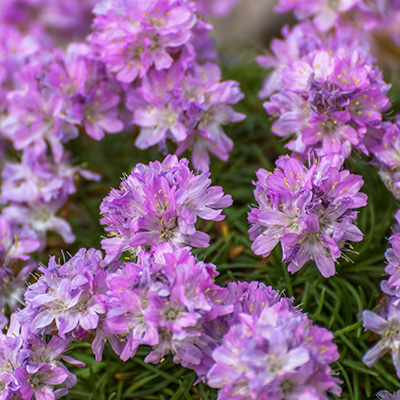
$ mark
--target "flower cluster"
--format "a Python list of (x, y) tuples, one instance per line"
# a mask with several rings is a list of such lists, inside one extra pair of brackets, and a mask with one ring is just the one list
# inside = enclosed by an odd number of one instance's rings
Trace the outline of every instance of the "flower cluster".
[[(7, 255), (1, 282), (8, 283), (1, 290), (7, 292), (17, 300), (23, 283), (20, 278), (26, 279), (27, 275), (23, 261), (27, 261), (27, 255), (45, 246), (47, 230), (58, 232), (68, 244), (75, 239), (68, 222), (56, 215), (65, 204), (69, 195), (76, 191), (76, 179), (78, 174), (86, 178), (98, 180), (100, 176), (71, 165), (69, 154), (63, 150), (63, 143), (78, 133), (68, 116), (73, 101), (71, 96), (68, 107), (66, 97), (60, 94), (60, 88), (50, 77), (51, 73), (56, 74), (56, 65), (65, 55), (56, 49), (52, 54), (50, 49), (58, 43), (61, 36), (65, 38), (65, 30), (78, 33), (80, 23), (88, 19), (94, 1), (78, 2), (69, 2), (67, 6), (61, 1), (35, 1), (25, 0), (17, 1), (5, 0), (0, 6), (1, 31), (0, 50), (0, 154), (2, 161), (0, 197), (1, 216), (8, 228), (0, 233), (5, 236), (14, 238), (15, 245), (25, 257), (18, 265), (15, 260), (10, 264), (9, 259), (14, 257)], [(81, 68), (75, 66), (66, 76), (67, 78)], [(48, 145), (52, 149), (53, 157), (48, 150)]]
[[(328, 392), (340, 394), (339, 380), (333, 376), (330, 365), (338, 356), (332, 333), (313, 324), (311, 320), (292, 305), (293, 299), (284, 298), (276, 291), (260, 282), (229, 282), (226, 288), (215, 284), (216, 266), (198, 260), (184, 244), (208, 245), (209, 236), (195, 229), (196, 219), (222, 220), (222, 209), (232, 204), (231, 196), (224, 194), (221, 187), (212, 186), (208, 169), (196, 175), (188, 167), (188, 161), (169, 154), (164, 161), (137, 165), (129, 176), (125, 176), (119, 190), (112, 190), (101, 205), (102, 222), (113, 237), (102, 240), (107, 256), (94, 249), (81, 249), (70, 259), (61, 263), (52, 257), (47, 266), (41, 265), (35, 275), (37, 281), (29, 286), (24, 295), (25, 307), (12, 315), (8, 336), (0, 339), (0, 357), (4, 358), (4, 374), (0, 374), (0, 391), (4, 399), (20, 396), (24, 400), (34, 397), (50, 400), (64, 396), (77, 380), (59, 360), (79, 365), (77, 361), (63, 354), (72, 342), (90, 342), (97, 361), (102, 359), (104, 347), (107, 341), (124, 362), (134, 356), (139, 345), (152, 346), (145, 362), (160, 363), (167, 354), (172, 354), (174, 362), (194, 370), (199, 378), (220, 389), (219, 398), (228, 398), (234, 393), (241, 396), (244, 389), (255, 399), (258, 395), (294, 398), (311, 394), (317, 399), (325, 400)], [(74, 190), (71, 173), (52, 170), (53, 163), (36, 164), (40, 158), (24, 157), (21, 165), (8, 163), (4, 170), (7, 200), (30, 202), (37, 198), (47, 201)], [(8, 273), (17, 260), (26, 261), (30, 253), (43, 245), (41, 239), (22, 229), (19, 237), (12, 236), (12, 229), (8, 219), (0, 216), (0, 227), (4, 233), (0, 248), (0, 259)], [(331, 166), (325, 166), (311, 177), (313, 181), (322, 180)], [(21, 271), (16, 280), (23, 283), (31, 269), (29, 262)], [(8, 293), (15, 301), (22, 292), (21, 285), (13, 284), (17, 289)], [(119, 256), (126, 251), (137, 253), (118, 261)], [(350, 191), (356, 200), (358, 192), (352, 187)], [(25, 177), (25, 170), (30, 170), (32, 174)], [(90, 173), (80, 170), (85, 176)]]
[(59, 233), (66, 243), (72, 243), (75, 238), (67, 221), (55, 215), (62, 206), (67, 202), (68, 196), (76, 192), (76, 179), (79, 174), (87, 179), (98, 180), (99, 176), (79, 167), (73, 167), (68, 161), (68, 154), (66, 153), (59, 163), (55, 164), (50, 157), (45, 154), (37, 154), (32, 147), (23, 152), (21, 163), (5, 162), (2, 174), (2, 184), (0, 190), (0, 203), (3, 207), (2, 214), (14, 228), (30, 230), (30, 235), (40, 241), (42, 249), (45, 245), (46, 239), (46, 232), (50, 230)]
[(117, 93), (119, 87), (103, 70), (102, 65), (95, 60), (90, 54), (90, 48), (86, 45), (69, 45), (65, 53), (56, 50), (46, 56), (41, 54), (22, 67), (14, 81), (14, 90), (9, 91), (7, 95), (7, 114), (1, 124), (1, 130), (4, 136), (12, 142), (16, 150), (24, 150), (31, 147), (35, 148), (37, 152), (45, 152), (47, 143), (51, 149), (55, 163), (59, 163), (63, 155), (63, 148), (62, 144), (77, 137), (79, 127), (83, 127), (89, 136), (97, 140), (104, 138), (104, 132), (111, 133), (120, 132), (125, 125), (117, 118), (119, 112), (117, 108), (120, 98)]
[(238, 323), (232, 325), (223, 338), (220, 346), (215, 349), (212, 354), (215, 363), (207, 374), (207, 382), (212, 387), (220, 388), (218, 399), (275, 399), (296, 400), (301, 398), (328, 399), (327, 392), (331, 392), (336, 395), (340, 395), (339, 379), (330, 375), (333, 374), (329, 364), (338, 359), (337, 347), (332, 343), (333, 335), (325, 329), (312, 324), (308, 317), (292, 306), (291, 301), (282, 297), (280, 300), (271, 305), (266, 304), (258, 310), (248, 313), (237, 313)]
[[(16, 158), (12, 151), (21, 152), (20, 162), (7, 162), (3, 171), (0, 201), (2, 213), (16, 229), (30, 230), (44, 246), (47, 231), (51, 230), (60, 234), (68, 244), (75, 239), (68, 222), (59, 217), (59, 211), (76, 190), (75, 177), (80, 175), (87, 179), (99, 180), (99, 176), (72, 165), (63, 144), (75, 139), (82, 131), (95, 140), (100, 140), (107, 134), (117, 133), (134, 124), (142, 128), (136, 142), (138, 147), (143, 148), (157, 144), (165, 151), (167, 137), (179, 143), (178, 154), (190, 147), (194, 148), (193, 161), (196, 168), (202, 170), (210, 163), (209, 151), (226, 160), (233, 144), (220, 127), (229, 122), (244, 119), (243, 115), (235, 112), (230, 106), (243, 98), (237, 83), (232, 81), (220, 82), (221, 74), (217, 65), (211, 63), (215, 58), (214, 46), (207, 33), (212, 27), (201, 18), (199, 13), (226, 14), (235, 1), (226, 0), (217, 4), (213, 1), (196, 2), (155, 0), (147, 4), (86, 0), (80, 3), (43, 0), (5, 0), (0, 7), (0, 16), (5, 20), (1, 28), (0, 53), (0, 156)], [(64, 39), (83, 38), (87, 25), (88, 12), (95, 4), (94, 31), (85, 43), (62, 43)], [(65, 31), (73, 32), (73, 36), (65, 35)], [(56, 45), (66, 49), (61, 51)]]
[(198, 217), (207, 220), (221, 221), (224, 217), (221, 213), (223, 208), (228, 207), (233, 203), (230, 195), (225, 195), (221, 187), (217, 186), (211, 186), (210, 173), (206, 170), (196, 176), (188, 167), (188, 161), (184, 159), (180, 160), (175, 156), (168, 155), (163, 162), (154, 161), (148, 165), (139, 164), (134, 168), (129, 176), (124, 177), (119, 190), (113, 189), (103, 201), (100, 208), (102, 216), (101, 222), (112, 237), (102, 240), (102, 246), (107, 254), (107, 261), (116, 259), (125, 251), (134, 252), (137, 246), (152, 246), (161, 243), (169, 243), (175, 246), (186, 244), (197, 247), (208, 247), (209, 237), (206, 233), (197, 231), (194, 225)]
[(266, 68), (273, 67), (274, 71), (266, 80), (261, 96), (271, 98), (263, 104), (269, 115), (276, 118), (271, 131), (278, 136), (291, 139), (287, 146), (291, 150), (306, 157), (311, 152), (320, 156), (333, 153), (348, 157), (353, 146), (368, 154), (364, 138), (370, 129), (379, 129), (382, 119), (382, 114), (390, 105), (387, 93), (389, 86), (382, 79), (382, 74), (365, 48), (350, 34), (343, 32), (322, 36), (311, 23), (305, 22), (296, 26), (292, 30), (284, 29), (284, 40), (274, 39), (271, 46), (274, 56), (258, 56), (259, 63)]
[(110, 290), (107, 316), (103, 323), (104, 335), (120, 335), (123, 339), (123, 347), (119, 353), (121, 359), (126, 360), (135, 354), (138, 346), (142, 344), (152, 346), (152, 350), (146, 358), (146, 362), (159, 363), (167, 353), (172, 353), (176, 362), (188, 368), (195, 369), (199, 376), (203, 376), (209, 367), (210, 348), (217, 346), (213, 331), (207, 332), (207, 325), (211, 324), (218, 318), (232, 312), (233, 307), (225, 302), (230, 292), (214, 283), (214, 279), (218, 274), (214, 265), (196, 261), (189, 248), (175, 249), (169, 245), (157, 247), (154, 252), (149, 253), (143, 252), (139, 254), (136, 263), (127, 262), (114, 273), (108, 275), (107, 283)]
[(175, 362), (196, 370), (199, 376), (205, 375), (211, 364), (211, 350), (217, 346), (217, 339), (214, 335), (214, 329), (219, 324), (223, 333), (225, 326), (222, 317), (233, 312), (234, 306), (229, 304), (230, 291), (215, 284), (214, 279), (218, 274), (214, 265), (197, 262), (189, 248), (176, 249), (168, 245), (156, 246), (155, 251), (139, 253), (134, 261), (114, 263), (106, 266), (99, 251), (82, 249), (65, 264), (59, 265), (52, 257), (47, 267), (40, 267), (41, 276), (35, 284), (30, 285), (25, 294), (26, 308), (14, 315), (22, 325), (24, 330), (40, 336), (55, 333), (66, 342), (87, 340), (92, 336), (92, 347), (97, 360), (101, 360), (105, 342), (109, 341), (115, 352), (125, 361), (134, 356), (139, 345), (151, 345), (153, 349), (145, 361), (157, 363), (168, 353), (173, 352)]
[(76, 384), (76, 377), (68, 371), (62, 361), (79, 366), (84, 366), (85, 364), (65, 354), (71, 342), (55, 335), (48, 341), (44, 336), (31, 334), (32, 332), (21, 329), (18, 323), (14, 318), (6, 335), (0, 332), (0, 359), (1, 363), (0, 374), (0, 391), (1, 399), (18, 398), (29, 400), (33, 397), (37, 399), (52, 400), (67, 395), (68, 389)]
[(41, 266), (38, 271), (42, 274), (36, 283), (30, 285), (25, 293), (25, 299), (26, 307), (15, 316), (27, 331), (28, 330), (34, 334), (45, 335), (56, 331), (61, 338), (76, 339), (82, 338), (89, 332), (96, 329), (99, 323), (99, 316), (105, 314), (104, 295), (106, 289), (105, 284), (106, 275), (101, 252), (93, 249), (82, 249), (64, 265), (59, 265), (53, 256), (50, 260), (48, 267)]
[[(313, 325), (309, 318), (292, 306), (292, 299), (283, 298), (276, 291), (260, 282), (231, 282), (224, 288), (213, 282), (218, 274), (214, 265), (197, 261), (188, 248), (175, 248), (168, 244), (160, 244), (150, 252), (142, 251), (132, 260), (104, 265), (100, 251), (83, 249), (61, 266), (52, 257), (48, 266), (39, 268), (42, 275), (24, 294), (27, 307), (12, 317), (22, 325), (22, 331), (30, 338), (43, 337), (47, 334), (57, 334), (48, 345), (63, 343), (64, 347), (56, 349), (53, 359), (60, 358), (68, 345), (73, 341), (91, 340), (96, 359), (101, 361), (104, 345), (108, 341), (123, 361), (134, 356), (139, 345), (147, 345), (153, 348), (144, 361), (158, 364), (170, 352), (175, 362), (196, 371), (199, 379), (206, 379), (210, 386), (220, 388), (219, 399), (250, 394), (255, 400), (258, 395), (294, 399), (301, 395), (312, 394), (317, 399), (325, 400), (327, 391), (340, 395), (339, 380), (333, 376), (329, 364), (338, 358), (337, 349), (332, 341), (333, 335), (326, 329)], [(31, 347), (41, 356), (31, 356), (36, 360), (40, 359), (40, 369), (50, 362), (39, 357), (50, 356), (46, 351)], [(65, 373), (55, 384), (74, 384), (73, 380), (67, 381)], [(51, 382), (41, 381), (40, 389)]]
[(161, 149), (165, 151), (167, 147), (166, 140), (170, 139), (179, 144), (178, 154), (193, 146), (193, 162), (196, 169), (202, 169), (209, 164), (208, 151), (226, 161), (233, 144), (223, 131), (221, 125), (242, 120), (245, 116), (234, 111), (230, 105), (238, 102), (243, 96), (236, 81), (220, 82), (221, 74), (217, 65), (210, 62), (216, 58), (212, 42), (207, 37), (207, 31), (212, 28), (197, 15), (203, 4), (192, 1), (172, 0), (158, 0), (148, 3), (127, 4), (116, 1), (102, 2), (95, 9), (96, 17), (94, 21), (95, 32), (89, 38), (91, 45), (100, 55), (110, 73), (114, 73), (117, 80), (122, 84), (135, 83), (127, 88), (127, 106), (133, 113), (133, 123), (140, 127), (140, 133), (136, 140), (136, 145), (142, 149), (158, 144)]
[(290, 262), (288, 269), (293, 273), (297, 271), (309, 260), (314, 260), (323, 277), (329, 277), (335, 274), (335, 263), (342, 254), (341, 250), (347, 241), (361, 241), (363, 235), (354, 223), (357, 217), (356, 209), (366, 205), (367, 195), (358, 192), (363, 184), (362, 177), (350, 174), (348, 170), (341, 170), (343, 159), (338, 156), (325, 157), (308, 168), (294, 157), (282, 156), (276, 162), (276, 168), (273, 173), (260, 169), (257, 173), (258, 179), (254, 193), (259, 208), (253, 208), (249, 214), (248, 219), (252, 226), (249, 231), (250, 238), (253, 242), (252, 249), (256, 254), (267, 257), (278, 242), (282, 242), (283, 260)]

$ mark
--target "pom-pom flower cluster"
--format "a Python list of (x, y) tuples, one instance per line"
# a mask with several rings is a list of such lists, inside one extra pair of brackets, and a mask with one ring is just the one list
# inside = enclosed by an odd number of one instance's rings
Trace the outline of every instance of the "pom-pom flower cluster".
[(323, 277), (329, 277), (335, 274), (335, 263), (340, 256), (345, 242), (362, 240), (363, 234), (354, 224), (357, 214), (355, 210), (366, 205), (367, 196), (359, 191), (363, 183), (361, 176), (351, 174), (346, 170), (341, 170), (343, 159), (338, 156), (325, 157), (308, 168), (295, 158), (282, 155), (276, 162), (276, 168), (273, 173), (260, 169), (257, 173), (258, 180), (254, 194), (259, 208), (253, 208), (248, 216), (249, 222), (254, 225), (249, 229), (250, 239), (254, 241), (251, 248), (256, 254), (267, 257), (278, 242), (282, 242), (283, 260), (290, 262), (288, 269), (293, 273), (297, 271), (309, 260), (314, 260)]
[(206, 233), (197, 231), (194, 225), (198, 217), (207, 220), (221, 221), (224, 217), (221, 213), (223, 208), (229, 207), (232, 203), (231, 195), (225, 195), (221, 187), (217, 186), (211, 186), (210, 173), (205, 171), (197, 175), (188, 169), (188, 161), (184, 159), (180, 160), (175, 156), (168, 155), (162, 163), (156, 161), (147, 165), (139, 164), (132, 170), (131, 174), (123, 179), (119, 190), (112, 190), (109, 195), (103, 201), (100, 208), (103, 216), (100, 223), (107, 225), (106, 230), (114, 237), (103, 239), (102, 245), (109, 259), (116, 259), (125, 251), (132, 251), (139, 246), (152, 246), (161, 243), (169, 243), (175, 246), (186, 244), (197, 247), (209, 247), (209, 237)]
[(213, 351), (214, 364), (207, 375), (209, 386), (221, 388), (217, 399), (282, 399), (293, 400), (302, 398), (329, 399), (326, 395), (327, 391), (340, 395), (341, 391), (338, 385), (338, 378), (331, 376), (331, 369), (327, 366), (338, 358), (337, 347), (332, 343), (333, 335), (325, 329), (317, 326), (313, 326), (307, 316), (293, 307), (291, 301), (285, 297), (271, 305), (266, 305), (259, 311), (237, 314), (238, 323), (231, 326), (223, 338), (220, 346)]
[[(351, 34), (342, 33), (332, 34), (326, 38), (321, 37), (313, 25), (305, 22), (289, 30), (284, 31), (284, 40), (273, 39), (272, 48), (274, 56), (259, 56), (258, 61), (263, 67), (274, 67), (274, 71), (266, 80), (261, 96), (271, 98), (263, 104), (270, 116), (278, 118), (272, 127), (272, 132), (280, 137), (291, 138), (287, 148), (306, 157), (311, 151), (319, 156), (333, 153), (348, 157), (353, 146), (368, 154), (365, 138), (369, 129), (380, 127), (383, 112), (390, 106), (387, 94), (389, 87), (382, 79), (382, 74), (371, 56)], [(312, 38), (308, 47), (302, 44)], [(282, 52), (286, 53), (285, 57), (281, 57)]]

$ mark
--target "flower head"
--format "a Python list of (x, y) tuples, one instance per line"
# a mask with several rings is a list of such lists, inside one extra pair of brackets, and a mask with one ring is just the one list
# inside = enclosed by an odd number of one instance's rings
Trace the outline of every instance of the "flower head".
[[(347, 31), (322, 35), (310, 23), (301, 23), (290, 31), (284, 30), (284, 41), (275, 40), (272, 47), (275, 57), (262, 56), (258, 58), (259, 63), (266, 67), (273, 67), (274, 71), (266, 81), (261, 96), (270, 98), (264, 105), (269, 115), (277, 118), (272, 127), (272, 132), (280, 137), (291, 138), (287, 148), (306, 157), (311, 151), (320, 156), (333, 153), (348, 157), (355, 146), (365, 153), (369, 152), (363, 139), (368, 129), (379, 128), (382, 120), (382, 113), (390, 107), (387, 92), (390, 86), (383, 81), (381, 72), (374, 64), (374, 60), (360, 42)], [(309, 46), (305, 47), (302, 42), (310, 37), (314, 36)], [(285, 56), (281, 58), (281, 52), (287, 52)]]
[(231, 326), (229, 330), (223, 338), (221, 344), (212, 353), (214, 364), (207, 375), (207, 381), (210, 386), (220, 389), (217, 399), (265, 399), (274, 398), (297, 399), (308, 396), (314, 396), (307, 398), (327, 399), (327, 391), (332, 392), (337, 395), (341, 393), (337, 379), (331, 376), (330, 364), (338, 358), (337, 348), (332, 342), (333, 335), (328, 331), (312, 324), (308, 317), (292, 307), (290, 300), (282, 298), (271, 305), (265, 304), (261, 312), (253, 314), (239, 313), (237, 323)]
[(230, 206), (232, 202), (230, 195), (225, 195), (220, 187), (211, 185), (210, 174), (207, 170), (197, 176), (188, 167), (188, 161), (184, 159), (180, 160), (175, 156), (168, 155), (163, 162), (153, 162), (148, 165), (138, 164), (132, 171), (130, 175), (125, 177), (119, 190), (114, 189), (104, 200), (100, 208), (103, 216), (101, 222), (112, 237), (103, 240), (102, 244), (107, 254), (107, 259), (115, 260), (125, 251), (132, 251), (139, 246), (151, 246), (166, 242), (176, 246), (187, 244), (197, 247), (207, 247), (210, 236), (197, 230), (194, 225), (198, 218), (219, 221), (225, 218), (221, 214), (223, 208)]
[(258, 208), (253, 208), (247, 217), (252, 225), (249, 231), (250, 239), (253, 240), (252, 249), (256, 254), (266, 257), (280, 241), (283, 249), (283, 259), (290, 262), (288, 269), (293, 273), (297, 271), (309, 260), (314, 260), (322, 275), (326, 278), (335, 274), (334, 262), (341, 256), (341, 250), (347, 241), (359, 241), (363, 238), (360, 230), (354, 225), (357, 215), (354, 210), (366, 205), (366, 195), (358, 192), (363, 183), (360, 176), (350, 174), (348, 170), (340, 170), (343, 160), (339, 157), (325, 157), (309, 168), (293, 157), (281, 156), (276, 163), (277, 167), (272, 174), (262, 169), (257, 172), (255, 196), (258, 203)]
[(107, 282), (110, 289), (107, 316), (103, 323), (104, 332), (109, 335), (119, 335), (124, 345), (119, 354), (122, 359), (126, 360), (134, 355), (140, 344), (151, 345), (153, 350), (146, 358), (146, 362), (158, 363), (167, 354), (171, 352), (174, 357), (174, 361), (186, 367), (195, 369), (199, 376), (204, 375), (209, 366), (211, 349), (217, 345), (211, 334), (207, 333), (208, 324), (212, 321), (231, 313), (233, 308), (228, 302), (228, 291), (214, 284), (214, 279), (217, 274), (215, 266), (196, 261), (195, 257), (191, 255), (188, 248), (174, 248), (169, 245), (158, 245), (152, 253), (140, 252), (135, 263), (128, 262), (115, 272), (109, 275)]

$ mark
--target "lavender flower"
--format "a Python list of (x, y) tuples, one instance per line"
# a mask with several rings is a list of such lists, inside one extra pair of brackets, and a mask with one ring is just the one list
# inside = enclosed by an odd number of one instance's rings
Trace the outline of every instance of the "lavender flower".
[(400, 391), (396, 392), (397, 393), (390, 394), (388, 391), (384, 390), (377, 393), (377, 395), (378, 399), (383, 400), (396, 400), (400, 399)]
[[(0, 370), (0, 395), (2, 399), (15, 398), (21, 398), (25, 400), (29, 400), (34, 396), (38, 399), (53, 400), (67, 394), (69, 388), (76, 384), (76, 377), (67, 370), (60, 360), (64, 358), (68, 362), (81, 366), (85, 365), (70, 357), (63, 355), (70, 343), (55, 336), (47, 343), (44, 338), (34, 335), (28, 330), (22, 330), (16, 319), (16, 314), (12, 314), (11, 323), (6, 335), (0, 334), (0, 358), (2, 366)], [(59, 387), (62, 383), (65, 387)]]
[[(191, 29), (196, 22), (196, 17), (191, 8), (180, 1), (165, 1), (157, 0), (145, 5), (137, 4), (125, 4), (116, 1), (107, 3), (106, 10), (102, 7), (100, 16), (94, 20), (94, 25), (100, 32), (91, 36), (91, 41), (103, 50), (106, 63), (112, 72), (117, 72), (117, 79), (122, 82), (131, 82), (138, 77), (143, 78), (153, 64), (157, 70), (169, 68), (173, 62), (172, 54), (188, 51), (187, 47), (191, 34)], [(95, 12), (100, 9), (96, 7)]]
[(400, 310), (390, 300), (385, 308), (381, 309), (380, 315), (367, 310), (362, 313), (364, 328), (380, 335), (381, 339), (377, 344), (364, 355), (363, 361), (368, 367), (372, 367), (385, 353), (391, 351), (393, 362), (397, 372), (397, 374), (400, 378), (400, 315)]
[(283, 155), (276, 163), (277, 167), (273, 173), (260, 169), (257, 173), (258, 180), (254, 194), (258, 203), (258, 208), (253, 208), (249, 214), (248, 219), (252, 226), (249, 231), (250, 238), (253, 242), (252, 249), (257, 255), (268, 256), (277, 243), (281, 242), (283, 253), (283, 260), (290, 262), (288, 269), (292, 273), (296, 272), (309, 260), (314, 260), (323, 277), (329, 277), (335, 274), (334, 264), (341, 255), (341, 250), (347, 241), (361, 241), (363, 234), (354, 224), (357, 216), (355, 209), (366, 205), (366, 195), (358, 192), (363, 183), (360, 176), (350, 174), (347, 170), (340, 171), (343, 159), (339, 157), (325, 157), (308, 169), (297, 159)]
[(99, 321), (99, 315), (105, 314), (105, 308), (103, 297), (105, 290), (105, 275), (101, 252), (92, 249), (88, 250), (82, 249), (64, 265), (59, 265), (53, 256), (47, 268), (43, 266), (38, 269), (43, 274), (35, 284), (30, 285), (25, 294), (25, 301), (28, 306), (17, 315), (18, 320), (29, 328), (32, 333), (51, 333), (55, 329), (62, 338), (73, 335), (81, 335), (97, 328)]
[(328, 391), (337, 395), (341, 392), (338, 379), (331, 376), (330, 364), (338, 358), (337, 347), (332, 343), (333, 335), (324, 329), (313, 325), (306, 315), (293, 308), (290, 300), (283, 298), (271, 305), (265, 304), (262, 310), (254, 315), (243, 313), (238, 313), (238, 323), (231, 326), (228, 332), (224, 337), (220, 346), (213, 351), (214, 364), (207, 375), (207, 381), (210, 386), (220, 389), (217, 399), (255, 399), (284, 398), (289, 400), (303, 398), (328, 399), (327, 395)]
[(151, 345), (153, 349), (144, 361), (148, 362), (159, 363), (162, 358), (171, 351), (174, 356), (174, 361), (194, 370), (201, 376), (207, 371), (211, 349), (216, 346), (213, 337), (207, 334), (208, 323), (232, 312), (233, 306), (226, 305), (228, 294), (226, 290), (214, 284), (214, 278), (218, 275), (215, 266), (196, 261), (187, 248), (177, 249), (167, 245), (159, 245), (153, 253), (139, 252), (137, 263), (126, 263), (123, 268), (109, 275), (107, 283), (111, 291), (107, 302), (109, 309), (103, 327), (105, 334), (119, 335), (125, 346), (119, 354), (124, 361), (133, 356), (140, 344)]
[(88, 38), (93, 48), (102, 55), (109, 72), (114, 73), (117, 80), (123, 83), (136, 82), (127, 92), (127, 107), (133, 114), (132, 122), (140, 127), (140, 133), (136, 140), (136, 146), (142, 149), (158, 144), (161, 150), (167, 151), (166, 140), (170, 139), (178, 144), (177, 155), (193, 147), (193, 162), (196, 169), (203, 170), (210, 161), (208, 153), (212, 153), (222, 160), (226, 160), (233, 146), (232, 140), (228, 138), (223, 130), (222, 125), (243, 120), (245, 116), (234, 111), (231, 106), (241, 100), (243, 96), (236, 82), (230, 81), (220, 82), (221, 74), (219, 68), (209, 62), (215, 60), (215, 49), (206, 33), (213, 28), (200, 19), (195, 11), (225, 14), (232, 0), (226, 1), (155, 1), (146, 5), (122, 3), (114, 0), (100, 3), (94, 10), (97, 16), (94, 21), (96, 31)]
[(20, 391), (21, 395), (24, 400), (30, 400), (34, 395), (36, 399), (41, 399), (52, 400), (56, 398), (53, 392), (52, 387), (63, 383), (67, 377), (67, 374), (63, 368), (52, 368), (47, 365), (41, 365), (36, 373), (29, 373), (26, 367), (20, 367), (16, 372), (16, 376), (21, 384)]
[(162, 149), (166, 149), (166, 139), (172, 139), (179, 144), (177, 151), (178, 155), (190, 147), (193, 148), (192, 160), (196, 169), (203, 170), (210, 162), (208, 152), (212, 153), (222, 160), (226, 160), (233, 146), (232, 140), (228, 138), (223, 130), (222, 125), (243, 120), (245, 116), (234, 111), (231, 106), (241, 100), (243, 96), (238, 86), (237, 82), (231, 81), (220, 82), (221, 70), (214, 64), (208, 63), (204, 65), (193, 63), (190, 68), (184, 69), (181, 64), (174, 63), (168, 72), (152, 70), (144, 80), (142, 86), (128, 94), (128, 106), (133, 112), (133, 122), (142, 128), (135, 144), (140, 148), (145, 148), (158, 144)]
[(138, 246), (147, 246), (167, 242), (175, 246), (186, 244), (198, 247), (208, 247), (209, 236), (203, 232), (197, 231), (194, 225), (198, 217), (207, 220), (221, 221), (224, 217), (221, 213), (223, 208), (228, 207), (233, 203), (230, 195), (224, 195), (221, 187), (211, 186), (210, 173), (206, 170), (198, 176), (189, 171), (187, 159), (178, 160), (176, 156), (168, 155), (163, 162), (153, 162), (148, 165), (138, 164), (132, 171), (130, 175), (125, 177), (119, 190), (112, 190), (102, 203), (100, 209), (103, 216), (101, 223), (109, 226), (105, 229), (114, 237), (102, 240), (102, 246), (107, 254), (106, 260), (115, 260), (125, 251), (133, 251)]
[[(310, 23), (301, 23), (291, 31), (283, 30), (284, 40), (276, 40), (272, 42), (273, 57), (262, 56), (257, 59), (263, 67), (273, 67), (274, 71), (265, 82), (261, 97), (271, 97), (264, 105), (269, 115), (277, 118), (272, 128), (272, 132), (280, 137), (291, 138), (287, 148), (306, 157), (311, 151), (320, 156), (333, 153), (348, 157), (353, 147), (358, 147), (361, 151), (368, 153), (364, 139), (367, 129), (379, 128), (382, 118), (382, 113), (390, 107), (387, 92), (390, 86), (383, 81), (382, 74), (369, 53), (351, 33), (346, 31), (322, 35)], [(287, 53), (281, 58), (282, 51)], [(306, 47), (304, 41), (310, 43)]]

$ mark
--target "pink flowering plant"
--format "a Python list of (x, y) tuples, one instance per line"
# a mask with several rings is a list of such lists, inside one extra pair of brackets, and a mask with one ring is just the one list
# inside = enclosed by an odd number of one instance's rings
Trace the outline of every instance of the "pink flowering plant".
[(223, 36), (224, 26), (235, 26), (249, 4), (244, 0), (2, 0), (0, 12), (0, 400), (110, 399), (263, 400), (400, 399), (400, 210), (400, 110), (398, 101), (400, 64), (399, 1), (337, 0), (275, 0), (274, 12), (293, 16), (270, 37), (262, 36), (263, 52), (255, 41), (242, 37), (234, 43)]

